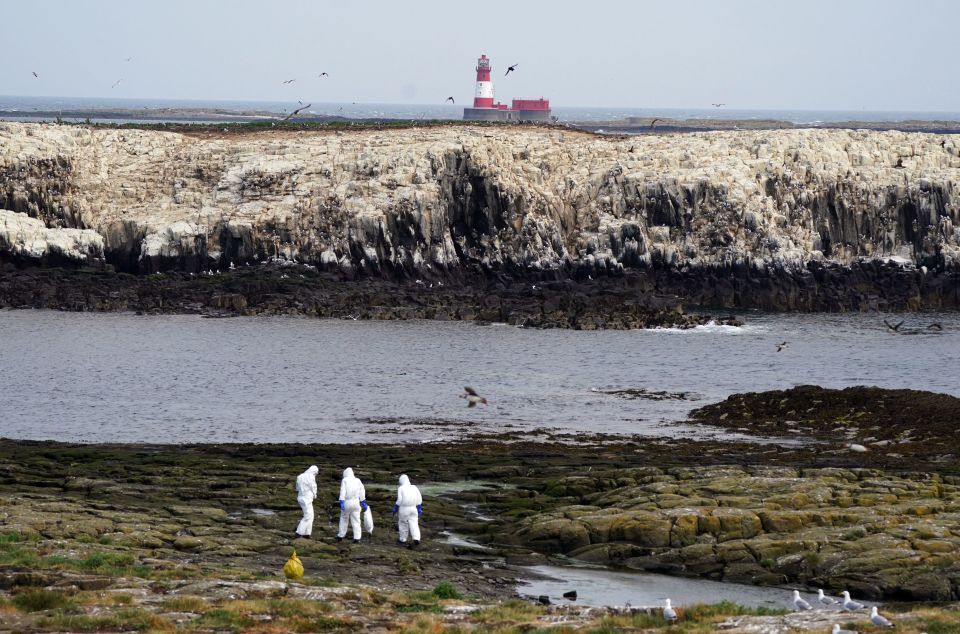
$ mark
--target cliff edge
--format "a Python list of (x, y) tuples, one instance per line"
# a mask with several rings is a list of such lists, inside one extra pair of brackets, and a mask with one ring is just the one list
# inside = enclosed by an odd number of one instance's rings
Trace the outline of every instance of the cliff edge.
[[(47, 229), (92, 229), (103, 241), (85, 250), (84, 265), (101, 250), (100, 262), (121, 272), (144, 274), (169, 271), (200, 272), (250, 266), (270, 260), (297, 262), (346, 279), (531, 281), (635, 279), (639, 290), (672, 293), (706, 305), (810, 310), (957, 307), (960, 266), (960, 138), (918, 133), (830, 130), (747, 131), (613, 137), (544, 128), (439, 127), (396, 130), (227, 132), (180, 133), (0, 122), (0, 208), (8, 226), (16, 213), (40, 220)], [(0, 235), (0, 257), (19, 266), (41, 259), (34, 251), (12, 248)]]

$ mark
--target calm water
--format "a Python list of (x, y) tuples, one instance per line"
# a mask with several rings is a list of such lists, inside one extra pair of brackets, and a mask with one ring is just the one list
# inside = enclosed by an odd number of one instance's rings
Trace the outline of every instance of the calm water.
[[(584, 122), (617, 120), (629, 117), (666, 117), (680, 119), (699, 118), (748, 119), (773, 119), (805, 124), (846, 121), (880, 121), (931, 120), (960, 121), (960, 112), (910, 111), (761, 110), (757, 109), (712, 108), (625, 108), (568, 106), (554, 102), (552, 106), (554, 115), (567, 122)], [(233, 101), (58, 97), (0, 96), (0, 110), (20, 112), (26, 118), (35, 110), (47, 111), (98, 108), (150, 109), (165, 108), (196, 108), (287, 113), (299, 107), (298, 102), (254, 101)], [(315, 100), (303, 99), (313, 102), (309, 112), (319, 115), (341, 116), (349, 118), (458, 119), (462, 117), (464, 104), (381, 104), (359, 103), (321, 103)]]
[[(547, 576), (551, 579), (529, 579), (522, 582), (517, 591), (523, 596), (536, 597), (547, 594), (554, 603), (563, 604), (570, 603), (561, 597), (564, 592), (576, 590), (578, 594), (576, 603), (591, 606), (624, 606), (628, 604), (637, 607), (662, 606), (665, 598), (670, 598), (673, 606), (684, 606), (699, 603), (710, 604), (728, 600), (743, 606), (793, 609), (792, 590), (772, 587), (763, 587), (644, 573), (615, 571), (601, 568), (545, 566), (528, 567), (530, 573)], [(816, 593), (802, 592), (802, 596), (817, 608), (821, 606), (815, 601)], [(880, 605), (873, 602), (856, 599), (866, 605)]]
[[(690, 330), (579, 332), (425, 321), (365, 322), (287, 318), (204, 319), (193, 316), (157, 316), (0, 310), (0, 437), (93, 442), (380, 442), (445, 440), (465, 433), (539, 429), (634, 434), (679, 433), (662, 421), (682, 419), (688, 410), (738, 392), (782, 388), (810, 382), (834, 388), (862, 384), (923, 389), (960, 395), (955, 356), (960, 347), (960, 315), (905, 316), (906, 327), (940, 321), (943, 334), (907, 336), (888, 333), (877, 315), (748, 315), (746, 328), (707, 327)], [(690, 400), (625, 399), (594, 390), (624, 388), (693, 393)], [(490, 400), (490, 406), (468, 409), (458, 395), (469, 384)], [(775, 345), (785, 340), (791, 343), (779, 353)]]

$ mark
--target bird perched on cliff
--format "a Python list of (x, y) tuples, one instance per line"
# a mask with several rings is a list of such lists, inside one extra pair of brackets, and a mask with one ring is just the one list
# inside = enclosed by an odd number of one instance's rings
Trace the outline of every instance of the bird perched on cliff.
[(464, 388), (465, 394), (460, 395), (460, 398), (466, 399), (468, 408), (472, 408), (479, 404), (487, 405), (488, 404), (487, 400), (479, 395), (474, 388), (468, 386)]
[(822, 589), (818, 589), (818, 600), (821, 604), (826, 605), (834, 605), (840, 602), (836, 599), (825, 595), (824, 591)]
[(851, 599), (850, 595), (848, 591), (844, 590), (841, 594), (844, 596), (843, 607), (844, 611), (856, 611), (862, 609), (865, 605)]
[(453, 96), (449, 96), (445, 101), (452, 103), (455, 103), (455, 100)]
[(782, 351), (786, 346), (787, 348), (788, 342), (786, 341), (783, 342), (777, 345), (777, 349), (776, 351), (778, 352)]
[(811, 604), (801, 597), (798, 590), (793, 590), (793, 604), (795, 608), (799, 611), (807, 611), (812, 610)]
[(904, 321), (902, 320), (898, 323), (894, 325), (889, 323), (886, 319), (885, 317), (882, 322), (892, 331), (897, 332), (899, 328), (903, 325)]
[(841, 629), (839, 624), (834, 624), (830, 634), (859, 634), (859, 632), (853, 630), (849, 630)]
[(311, 107), (312, 104), (307, 104), (303, 106), (302, 107), (295, 110), (285, 117), (284, 117), (283, 121), (284, 121), (288, 120), (302, 111), (310, 107)]
[(896, 626), (889, 620), (885, 617), (879, 614), (876, 605), (871, 607), (870, 619), (873, 624), (880, 627), (892, 628)]
[(666, 597), (665, 601), (665, 605), (663, 609), (663, 616), (666, 621), (671, 623), (677, 620), (678, 616), (675, 610), (671, 605), (671, 599)]
[(518, 63), (508, 67), (506, 73), (505, 71), (505, 76), (509, 74), (510, 72), (515, 71), (519, 64)]
[(863, 453), (867, 452), (869, 450), (865, 446), (860, 444), (855, 443), (851, 443), (848, 445), (848, 449), (854, 452)]

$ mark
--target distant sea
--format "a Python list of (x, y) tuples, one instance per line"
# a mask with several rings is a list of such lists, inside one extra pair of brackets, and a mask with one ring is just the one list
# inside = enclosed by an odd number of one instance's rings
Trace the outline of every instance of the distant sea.
[[(560, 121), (577, 122), (617, 121), (630, 117), (658, 117), (678, 119), (708, 118), (745, 120), (756, 119), (772, 119), (807, 125), (846, 121), (960, 121), (960, 112), (840, 110), (776, 110), (720, 108), (645, 108), (577, 107), (554, 104), (553, 113)], [(36, 119), (34, 112), (72, 111), (90, 109), (123, 109), (127, 110), (186, 109), (221, 110), (237, 112), (260, 112), (280, 114), (288, 113), (301, 106), (297, 102), (206, 100), (0, 96), (0, 110), (4, 113), (0, 118), (11, 119)], [(316, 115), (337, 116), (354, 119), (461, 119), (464, 104), (386, 104), (364, 103), (314, 103), (307, 112)], [(225, 116), (224, 121), (232, 120)]]

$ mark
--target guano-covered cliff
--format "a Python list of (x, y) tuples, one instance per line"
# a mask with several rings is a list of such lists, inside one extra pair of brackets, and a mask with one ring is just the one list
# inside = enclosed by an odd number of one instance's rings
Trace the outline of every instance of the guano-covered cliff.
[[(960, 257), (960, 138), (917, 133), (816, 130), (719, 132), (610, 138), (562, 129), (452, 126), (395, 130), (226, 132), (208, 131), (195, 134), (0, 122), (0, 257), (19, 263), (43, 260), (35, 245), (63, 239), (57, 229), (86, 229), (73, 251), (60, 249), (54, 261), (102, 261), (119, 271), (142, 274), (168, 271), (201, 272), (254, 265), (272, 258), (310, 265), (347, 279), (426, 280), (595, 280), (628, 277), (642, 289), (673, 293), (704, 304), (792, 309), (833, 309), (896, 306), (960, 307), (957, 285)], [(43, 221), (29, 230), (18, 213)], [(32, 240), (33, 250), (16, 247)]]

